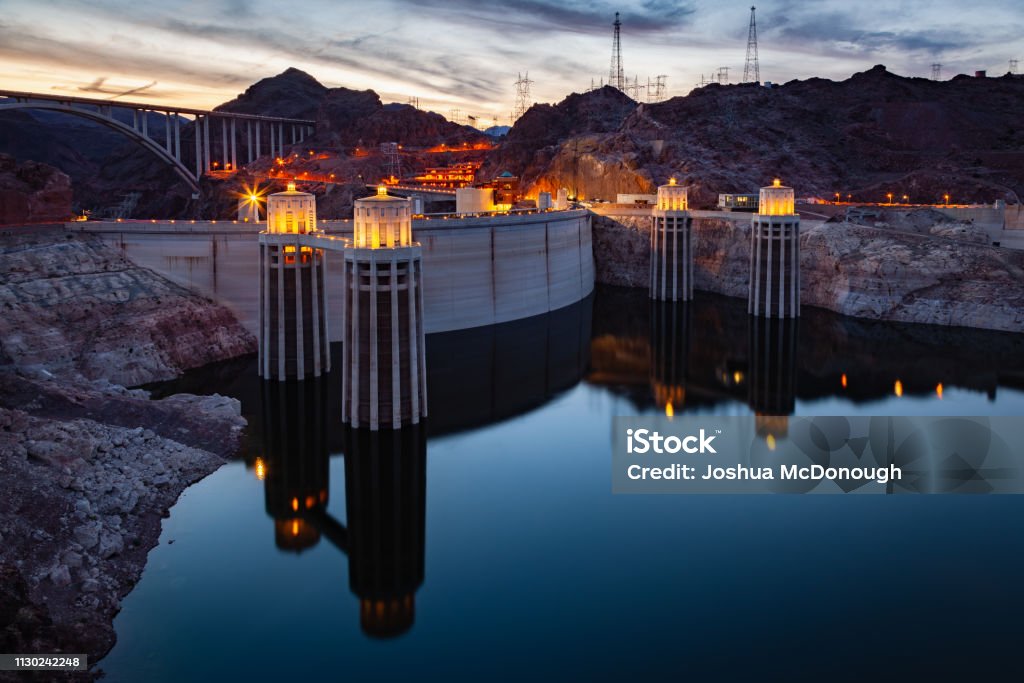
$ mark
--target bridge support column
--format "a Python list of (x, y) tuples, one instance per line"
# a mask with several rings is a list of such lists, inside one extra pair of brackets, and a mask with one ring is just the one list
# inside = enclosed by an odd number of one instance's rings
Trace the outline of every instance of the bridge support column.
[(172, 153), (171, 131), (170, 118), (170, 113), (165, 112), (165, 148), (169, 155)]
[(203, 119), (204, 154), (204, 160), (203, 173), (209, 172), (211, 165), (210, 141), (209, 120), (210, 116), (205, 116)]
[(174, 155), (177, 160), (181, 161), (180, 128), (180, 115), (176, 112), (173, 113), (174, 121)]
[(279, 156), (284, 157), (284, 130), (283, 123), (278, 122), (278, 138), (279, 152)]
[(202, 175), (202, 161), (201, 138), (201, 121), (199, 116), (197, 115), (194, 120), (195, 148), (195, 169), (197, 183)]
[(252, 163), (253, 159), (253, 151), (252, 128), (252, 122), (248, 120), (246, 122), (246, 151), (247, 163)]
[(229, 149), (228, 130), (227, 119), (222, 117), (222, 168), (226, 170), (229, 165)]
[(148, 110), (141, 110), (141, 132), (144, 137), (148, 137)]
[(260, 122), (256, 120), (255, 129), (255, 154), (258, 159), (261, 155), (261, 139)]
[(272, 158), (278, 156), (276, 152), (275, 144), (275, 140), (274, 127), (272, 123), (269, 126), (269, 136), (270, 154)]

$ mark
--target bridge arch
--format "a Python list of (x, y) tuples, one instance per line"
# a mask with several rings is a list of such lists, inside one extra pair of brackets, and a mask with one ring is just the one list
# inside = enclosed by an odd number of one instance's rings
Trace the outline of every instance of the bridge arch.
[[(28, 102), (7, 102), (0, 104), (0, 111), (6, 111), (20, 109), (29, 109), (54, 111), (79, 116), (103, 125), (122, 134), (152, 153), (169, 166), (181, 177), (194, 193), (199, 193), (199, 184), (196, 176), (168, 151), (154, 140), (141, 132), (101, 112), (77, 108), (57, 102), (39, 101), (41, 102), (26, 101)], [(110, 106), (117, 107), (117, 103), (112, 102)]]

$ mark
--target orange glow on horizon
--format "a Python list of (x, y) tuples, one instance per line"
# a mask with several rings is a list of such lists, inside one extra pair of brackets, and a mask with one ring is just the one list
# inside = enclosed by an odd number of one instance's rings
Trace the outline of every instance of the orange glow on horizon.
[(668, 402), (665, 407), (665, 415), (668, 417), (674, 417), (674, 409), (672, 403)]
[(841, 378), (841, 385), (844, 389), (847, 388), (848, 384), (848, 379), (846, 374), (844, 373)]
[(903, 393), (903, 384), (901, 380), (897, 379), (894, 386), (894, 392), (897, 397), (902, 397)]
[(944, 387), (942, 383), (939, 383), (936, 387), (936, 394), (939, 400), (942, 400), (943, 398), (944, 391)]
[(261, 481), (265, 480), (267, 469), (264, 461), (261, 457), (257, 457), (254, 464), (256, 478)]

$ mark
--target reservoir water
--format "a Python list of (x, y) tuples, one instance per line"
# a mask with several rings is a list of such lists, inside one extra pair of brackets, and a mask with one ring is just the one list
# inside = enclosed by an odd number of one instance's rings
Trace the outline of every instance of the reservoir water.
[(806, 307), (798, 324), (757, 325), (747, 317), (745, 302), (700, 293), (690, 306), (651, 304), (643, 291), (599, 287), (591, 299), (548, 315), (503, 325), (427, 336), (430, 416), (424, 427), (374, 437), (344, 429), (338, 419), (337, 376), (298, 385), (260, 385), (253, 357), (218, 364), (151, 388), (157, 397), (183, 391), (237, 396), (250, 425), (242, 456), (187, 490), (172, 510), (141, 579), (116, 619), (117, 645), (100, 664), (109, 681), (454, 680), (831, 680), (905, 679), (1019, 680), (1024, 671), (1018, 652), (1024, 608), (1024, 496), (634, 496), (610, 494), (611, 416), (666, 412), (747, 415), (1024, 415), (1024, 335), (854, 320)]

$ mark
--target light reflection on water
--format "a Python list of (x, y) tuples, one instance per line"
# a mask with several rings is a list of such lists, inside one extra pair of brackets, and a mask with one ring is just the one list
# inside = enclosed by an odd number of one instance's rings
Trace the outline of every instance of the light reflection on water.
[(119, 643), (101, 666), (116, 680), (344, 678), (354, 680), (579, 678), (764, 676), (767, 670), (780, 679), (853, 680), (874, 675), (1005, 674), (1015, 668), (1016, 616), (1024, 605), (1019, 579), (1024, 557), (1011, 540), (1024, 531), (1020, 498), (619, 496), (610, 495), (610, 416), (643, 412), (757, 414), (765, 435), (785, 433), (785, 414), (1024, 414), (1024, 342), (1020, 336), (856, 321), (807, 308), (798, 324), (748, 320), (744, 302), (703, 295), (689, 307), (651, 305), (643, 293), (601, 288), (590, 302), (529, 321), (428, 337), (431, 422), (423, 428), (373, 437), (341, 428), (334, 381), (262, 387), (249, 360), (207, 368), (159, 391), (222, 392), (240, 397), (251, 426), (244, 457), (187, 490), (164, 524), (162, 540), (116, 623)]

